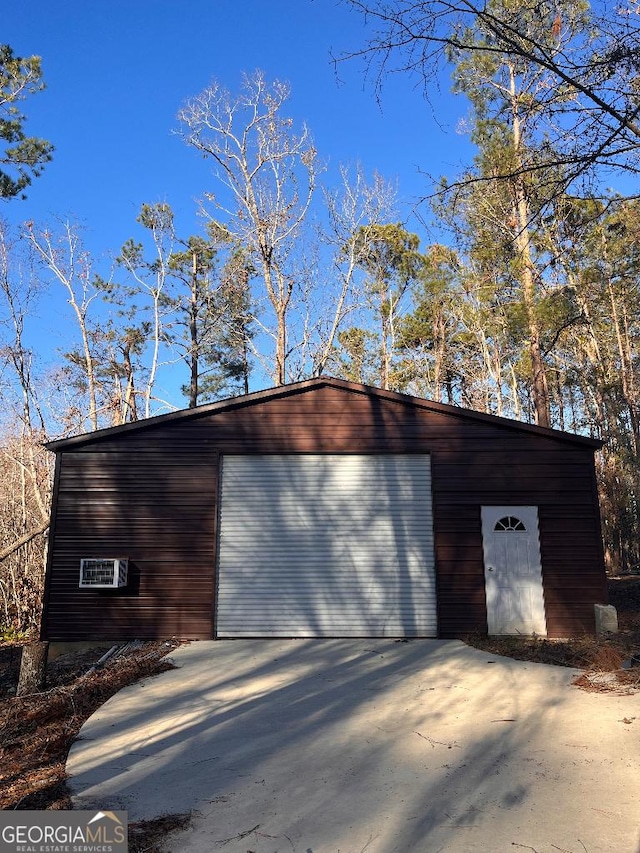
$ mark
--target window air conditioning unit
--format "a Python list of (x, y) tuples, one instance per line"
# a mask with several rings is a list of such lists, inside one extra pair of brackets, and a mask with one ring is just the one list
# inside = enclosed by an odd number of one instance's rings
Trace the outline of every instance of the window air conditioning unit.
[(124, 558), (83, 558), (80, 562), (80, 580), (79, 587), (84, 588), (118, 588), (126, 586), (128, 571), (128, 560)]

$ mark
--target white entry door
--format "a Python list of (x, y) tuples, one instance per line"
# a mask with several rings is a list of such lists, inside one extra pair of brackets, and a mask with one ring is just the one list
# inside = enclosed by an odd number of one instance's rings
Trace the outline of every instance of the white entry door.
[(482, 506), (482, 524), (488, 628), (489, 634), (501, 634), (546, 635), (546, 623), (542, 580), (537, 507), (529, 506)]

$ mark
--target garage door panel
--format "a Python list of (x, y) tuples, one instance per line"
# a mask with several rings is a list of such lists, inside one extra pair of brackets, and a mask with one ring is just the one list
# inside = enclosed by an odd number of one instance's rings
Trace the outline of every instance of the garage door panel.
[(217, 636), (434, 636), (436, 625), (429, 456), (315, 456), (225, 457), (222, 464), (217, 619)]

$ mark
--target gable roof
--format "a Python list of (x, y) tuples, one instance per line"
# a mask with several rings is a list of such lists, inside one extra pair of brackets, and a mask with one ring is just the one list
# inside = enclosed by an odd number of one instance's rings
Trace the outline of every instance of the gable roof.
[(183, 421), (200, 418), (233, 409), (259, 405), (274, 399), (306, 393), (325, 387), (330, 387), (411, 407), (415, 407), (460, 419), (480, 422), (577, 444), (595, 449), (602, 447), (603, 442), (599, 440), (464, 408), (404, 394), (331, 377), (322, 376), (243, 395), (220, 400), (189, 409), (185, 409), (83, 434), (51, 441), (43, 446), (55, 453), (105, 438), (110, 438), (131, 432), (144, 430), (175, 421)]

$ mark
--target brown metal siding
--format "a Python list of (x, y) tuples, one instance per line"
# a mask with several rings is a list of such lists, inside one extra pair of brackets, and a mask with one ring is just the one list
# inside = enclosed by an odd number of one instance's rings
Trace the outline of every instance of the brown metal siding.
[[(61, 450), (59, 498), (52, 544), (47, 633), (53, 639), (154, 637), (172, 635), (197, 638), (213, 636), (216, 498), (219, 453), (430, 453), (432, 461), (434, 524), (440, 636), (448, 637), (486, 628), (480, 506), (509, 504), (538, 505), (548, 629), (550, 636), (563, 636), (593, 629), (593, 601), (606, 601), (598, 509), (594, 491), (593, 448), (505, 425), (427, 409), (363, 391), (334, 387), (330, 384), (194, 418), (161, 422), (124, 433), (107, 434), (85, 444)], [(129, 556), (134, 580), (127, 590), (103, 593), (77, 589), (77, 572), (81, 556)]]
[[(210, 638), (214, 582), (214, 529), (217, 483), (217, 454), (158, 447), (154, 441), (129, 443), (62, 454), (55, 534), (51, 559), (51, 575), (46, 630), (50, 639), (121, 638), (126, 639), (170, 636)], [(129, 557), (129, 584), (122, 590), (89, 590), (77, 588), (80, 557)]]
[(592, 493), (593, 452), (589, 449), (573, 448), (553, 440), (525, 435), (497, 433), (478, 442), (471, 436), (461, 457), (444, 446), (433, 451), (434, 516), (439, 597), (440, 635), (446, 637), (477, 630), (486, 631), (486, 619), (480, 509), (482, 505), (538, 505), (543, 583), (549, 636), (570, 636), (594, 629), (593, 602), (607, 600), (601, 549), (599, 512)]

